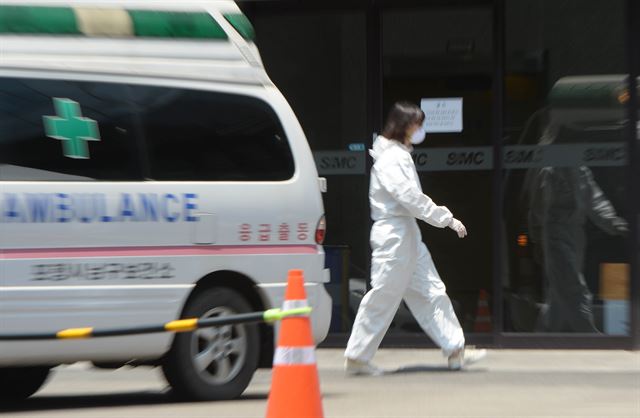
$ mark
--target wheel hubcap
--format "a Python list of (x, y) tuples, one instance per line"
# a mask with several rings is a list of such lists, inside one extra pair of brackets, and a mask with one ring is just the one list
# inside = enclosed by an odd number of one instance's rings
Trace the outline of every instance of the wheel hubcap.
[[(227, 383), (237, 376), (245, 362), (247, 350), (247, 340), (245, 327), (241, 324), (199, 329), (192, 333), (192, 357), (195, 368), (201, 377), (209, 383), (218, 385)], [(227, 307), (217, 307), (205, 313), (201, 318), (205, 319), (233, 315), (237, 313)]]

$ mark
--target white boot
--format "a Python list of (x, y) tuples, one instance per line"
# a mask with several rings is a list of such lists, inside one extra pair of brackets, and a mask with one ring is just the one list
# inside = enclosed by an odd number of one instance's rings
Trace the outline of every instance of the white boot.
[(448, 357), (448, 365), (449, 369), (454, 370), (460, 370), (464, 367), (477, 362), (485, 358), (487, 353), (485, 349), (463, 348), (456, 351)]
[(384, 371), (375, 366), (371, 363), (347, 358), (344, 365), (345, 374), (349, 376), (378, 376), (383, 375)]

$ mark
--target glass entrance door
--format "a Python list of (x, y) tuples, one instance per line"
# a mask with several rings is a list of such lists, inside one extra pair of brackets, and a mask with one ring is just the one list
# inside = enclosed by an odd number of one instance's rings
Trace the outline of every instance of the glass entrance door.
[[(421, 105), (426, 114), (427, 140), (415, 148), (414, 158), (424, 192), (439, 205), (445, 205), (467, 226), (469, 236), (461, 241), (451, 229), (438, 229), (419, 221), (423, 239), (432, 254), (436, 266), (443, 280), (465, 333), (492, 333), (492, 289), (493, 277), (492, 254), (493, 239), (492, 214), (493, 207), (492, 190), (493, 160), (492, 139), (493, 27), (492, 9), (488, 7), (451, 8), (430, 8), (420, 7), (385, 9), (382, 16), (383, 110), (385, 114), (395, 101), (406, 100)], [(391, 335), (422, 332), (403, 303), (390, 329)]]
[(304, 130), (314, 156), (319, 176), (326, 178), (327, 190), (323, 195), (327, 226), (327, 235), (324, 247), (326, 256), (325, 265), (330, 271), (330, 280), (326, 287), (333, 300), (333, 308), (330, 334), (345, 334), (349, 331), (360, 300), (366, 286), (368, 256), (369, 210), (367, 197), (368, 181), (366, 173), (367, 112), (366, 22), (365, 13), (358, 9), (331, 9), (324, 11), (309, 11), (302, 5), (288, 8), (286, 13), (268, 13), (268, 7), (261, 13), (258, 4), (251, 19), (258, 35), (257, 41), (266, 70), (293, 108)]

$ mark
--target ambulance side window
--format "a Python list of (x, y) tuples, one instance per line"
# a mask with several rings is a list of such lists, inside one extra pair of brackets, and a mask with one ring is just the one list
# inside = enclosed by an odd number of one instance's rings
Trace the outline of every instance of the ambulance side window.
[(140, 116), (149, 156), (150, 176), (153, 180), (178, 181), (277, 181), (290, 179), (294, 171), (294, 163), (287, 139), (277, 116), (268, 104), (258, 99), (241, 95), (162, 87), (132, 86), (132, 99)]
[(0, 180), (62, 181), (81, 181), (104, 180), (115, 181), (138, 180), (142, 178), (137, 161), (132, 109), (128, 100), (128, 87), (120, 84), (77, 81), (12, 78), (0, 77)]

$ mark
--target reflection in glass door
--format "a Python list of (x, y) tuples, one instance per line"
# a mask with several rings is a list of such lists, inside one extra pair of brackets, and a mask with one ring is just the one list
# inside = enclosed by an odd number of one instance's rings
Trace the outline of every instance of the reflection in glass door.
[[(626, 180), (628, 162), (626, 140), (629, 91), (624, 49), (624, 20), (625, 0), (612, 0), (604, 4), (594, 1), (513, 0), (506, 3), (506, 119), (504, 145), (504, 204), (505, 258), (508, 262), (504, 283), (504, 324), (506, 332), (585, 333), (592, 335), (630, 335), (628, 226), (630, 201)], [(593, 26), (590, 21), (596, 14), (600, 24)]]

